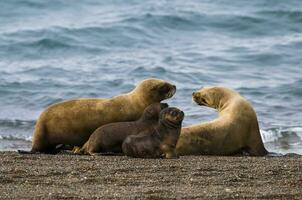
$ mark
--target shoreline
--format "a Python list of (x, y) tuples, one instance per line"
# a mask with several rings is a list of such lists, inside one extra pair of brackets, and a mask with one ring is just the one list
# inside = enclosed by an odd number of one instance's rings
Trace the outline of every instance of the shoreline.
[(302, 156), (296, 155), (277, 157), (231, 157), (209, 156), (183, 156), (178, 159), (136, 159), (123, 156), (85, 156), (61, 154), (55, 155), (36, 154), (32, 155), (21, 155), (15, 152), (0, 152), (1, 163), (0, 168), (0, 192), (3, 199), (96, 199), (101, 198), (126, 199), (216, 199), (241, 198), (288, 199), (302, 199)]

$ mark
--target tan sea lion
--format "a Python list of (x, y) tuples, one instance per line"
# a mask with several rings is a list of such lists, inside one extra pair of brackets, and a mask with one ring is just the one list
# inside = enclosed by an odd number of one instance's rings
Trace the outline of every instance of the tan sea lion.
[(95, 129), (105, 124), (115, 122), (130, 121), (137, 120), (141, 115), (146, 107), (151, 104), (164, 100), (173, 96), (176, 90), (175, 86), (165, 81), (157, 79), (146, 79), (139, 84), (134, 90), (126, 94), (121, 95), (108, 99), (76, 99), (63, 102), (52, 105), (45, 110), (40, 116), (36, 124), (33, 137), (31, 153), (39, 152), (46, 153), (56, 153), (56, 145), (82, 146), (88, 139)]
[(165, 103), (153, 103), (147, 107), (144, 111), (142, 115), (138, 120), (129, 122), (117, 122), (104, 125), (95, 130), (91, 135), (88, 140), (83, 146), (82, 148), (76, 148), (73, 150), (75, 154), (85, 154), (94, 155), (98, 153), (122, 153), (122, 144), (126, 137), (130, 135), (134, 135), (139, 133), (145, 130), (150, 129), (157, 125), (159, 118), (160, 111), (169, 106)]
[(219, 113), (219, 117), (212, 121), (182, 128), (181, 134), (177, 144), (177, 152), (181, 155), (230, 155), (242, 152), (245, 152), (253, 156), (262, 156), (268, 153), (263, 144), (260, 133), (256, 114), (254, 110), (247, 100), (243, 98), (240, 94), (230, 89), (223, 87), (207, 87), (193, 93), (193, 99), (198, 105), (210, 107), (216, 109)]
[(127, 137), (123, 143), (122, 148), (124, 154), (131, 157), (144, 158), (178, 158), (178, 157), (175, 151), (176, 144), (180, 134), (182, 121), (183, 121), (184, 115), (183, 111), (173, 107), (163, 109), (160, 114), (160, 119), (158, 124), (155, 128), (149, 129), (140, 133), (137, 135), (131, 135)]

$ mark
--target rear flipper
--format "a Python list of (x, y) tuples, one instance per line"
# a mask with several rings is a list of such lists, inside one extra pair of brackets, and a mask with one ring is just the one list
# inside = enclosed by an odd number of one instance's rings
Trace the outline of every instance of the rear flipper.
[(35, 154), (38, 152), (31, 151), (33, 150), (29, 151), (21, 150), (17, 150), (19, 154)]
[(82, 155), (86, 153), (84, 151), (83, 148), (76, 146), (74, 147), (73, 147), (72, 152), (73, 154)]
[(46, 150), (45, 148), (42, 150), (36, 150), (36, 148), (33, 148), (29, 151), (22, 150), (18, 150), (17, 149), (18, 153), (23, 154), (35, 154), (40, 153), (51, 154), (55, 154), (59, 153), (63, 148), (64, 150), (65, 145), (61, 144), (59, 144), (54, 147), (48, 147)]

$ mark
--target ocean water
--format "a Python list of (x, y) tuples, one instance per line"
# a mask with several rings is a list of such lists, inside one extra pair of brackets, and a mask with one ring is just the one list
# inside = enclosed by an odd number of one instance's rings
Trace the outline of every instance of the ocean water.
[(263, 139), (268, 150), (283, 153), (293, 152), (302, 154), (302, 1), (298, 0), (285, 1), (279, 0), (230, 1), (226, 0), (212, 1), (208, 0), (166, 1), (115, 0), (111, 1), (85, 0), (78, 1), (68, 0), (63, 1), (55, 0), (50, 1), (32, 0), (1, 0), (0, 5), (0, 150), (29, 149), (35, 123), (40, 113), (49, 105), (67, 99), (85, 97), (110, 97), (132, 90), (139, 81), (149, 77), (154, 77), (170, 81), (177, 85), (177, 94), (168, 103), (181, 109), (186, 113), (184, 125), (199, 123), (214, 119), (218, 115), (214, 110), (196, 105), (191, 101), (191, 93), (204, 86), (215, 85), (227, 86), (238, 91), (250, 101), (257, 113)]

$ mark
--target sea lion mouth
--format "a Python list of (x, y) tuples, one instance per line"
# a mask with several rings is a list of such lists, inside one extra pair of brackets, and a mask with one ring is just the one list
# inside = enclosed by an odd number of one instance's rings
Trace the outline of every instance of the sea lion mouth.
[(165, 119), (161, 121), (163, 122), (161, 123), (163, 123), (169, 127), (176, 128), (180, 127), (181, 126), (181, 122), (182, 120), (177, 121), (177, 123), (173, 121), (167, 120), (169, 119)]
[(204, 98), (199, 98), (193, 97), (194, 103), (195, 101), (198, 105), (203, 106), (208, 106), (208, 105)]
[(205, 103), (201, 102), (196, 102), (198, 105), (203, 106), (207, 106)]
[(184, 112), (182, 111), (178, 113), (177, 112), (177, 116), (175, 116), (173, 120), (167, 118), (164, 120), (166, 124), (170, 126), (171, 127), (177, 128), (177, 127), (181, 126), (182, 122), (184, 118)]
[(172, 87), (169, 91), (166, 96), (166, 98), (171, 98), (176, 92), (176, 86), (174, 85), (172, 85)]

